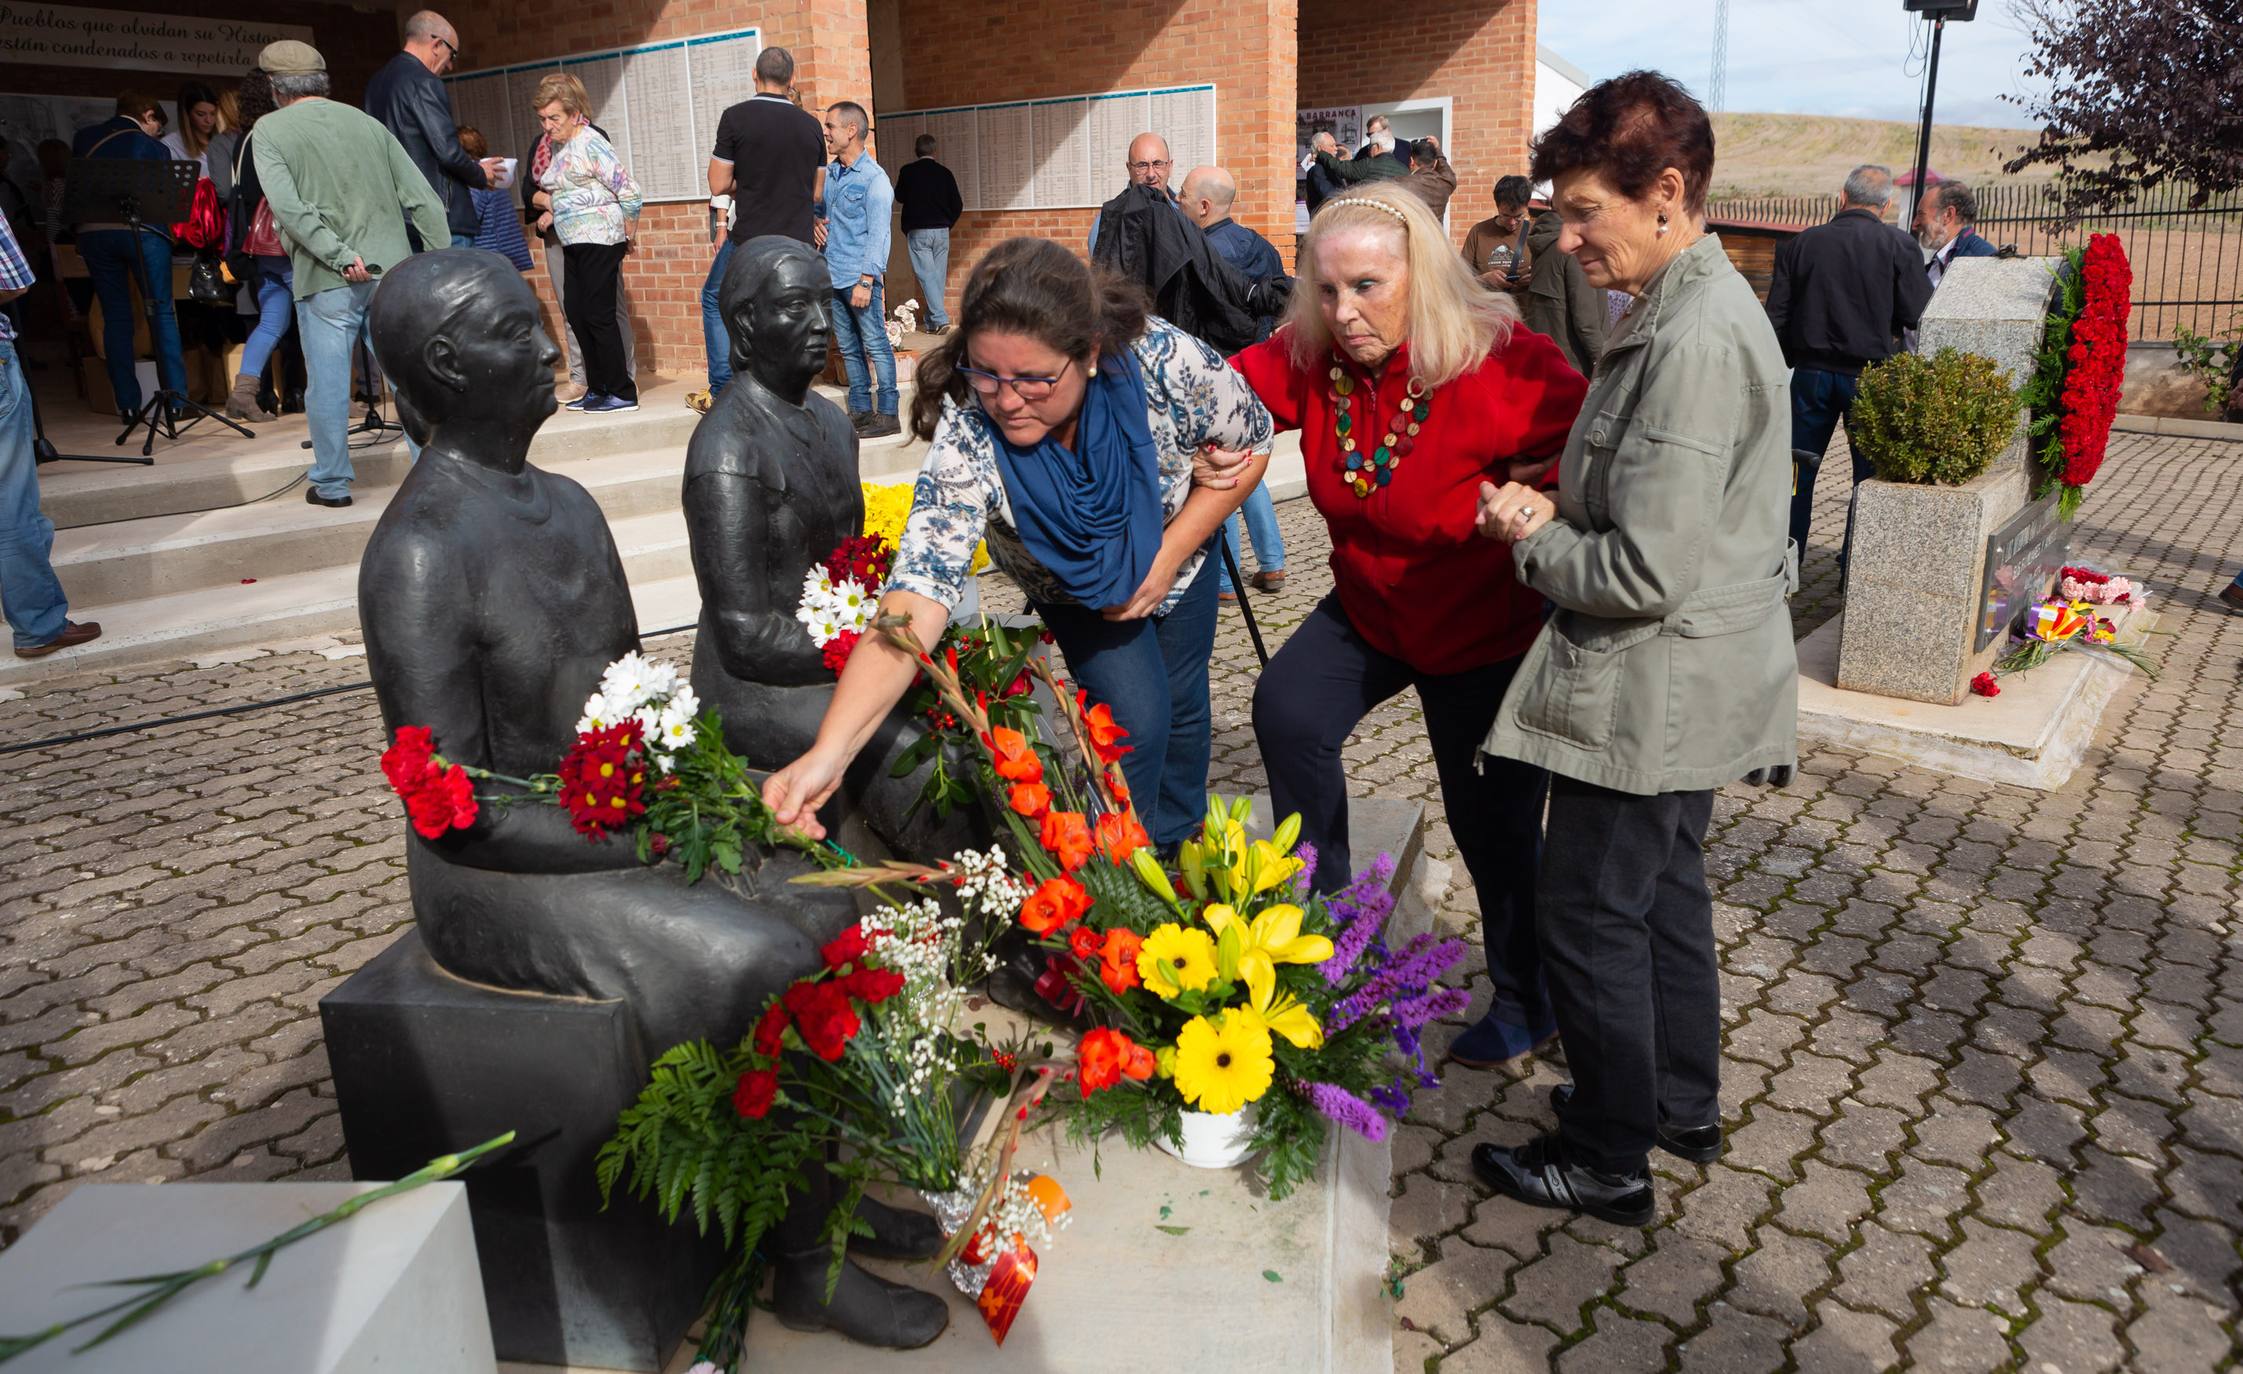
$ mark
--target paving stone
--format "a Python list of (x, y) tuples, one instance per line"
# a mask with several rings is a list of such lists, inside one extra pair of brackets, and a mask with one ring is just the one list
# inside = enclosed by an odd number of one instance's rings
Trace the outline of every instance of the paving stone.
[(1593, 1333), (1561, 1352), (1555, 1365), (1560, 1374), (1654, 1374), (1667, 1368), (1666, 1349), (1673, 1335), (1658, 1324), (1627, 1318), (1605, 1307), (1595, 1312)]
[(1823, 1374), (1878, 1374), (1897, 1365), (1900, 1357), (1893, 1340), (1899, 1326), (1885, 1317), (1855, 1311), (1828, 1299), (1816, 1303), (1813, 1310), (1818, 1326), (1792, 1343), (1792, 1354), (1800, 1369)]
[(2098, 1374), (2123, 1368), (2126, 1356), (2116, 1334), (2115, 1322), (2108, 1310), (2046, 1294), (2037, 1300), (2038, 1314), (2017, 1338), (2026, 1354), (2026, 1369), (2057, 1369), (2066, 1374)]
[(1803, 1328), (1807, 1318), (1806, 1296), (1829, 1285), (1834, 1277), (1831, 1248), (1821, 1242), (1789, 1234), (1770, 1225), (1756, 1232), (1756, 1246), (1736, 1260), (1733, 1272), (1734, 1286), (1725, 1297), (1731, 1305), (1773, 1318), (1791, 1328)]
[(1704, 1371), (1708, 1374), (1771, 1374), (1785, 1366), (1784, 1343), (1788, 1329), (1781, 1323), (1743, 1311), (1738, 1307), (1716, 1302), (1710, 1310), (1707, 1328), (1683, 1342), (1678, 1352), (1678, 1367), (1685, 1371)]
[(1680, 1329), (1696, 1324), (1698, 1306), (1726, 1283), (1722, 1265), (1733, 1253), (1727, 1247), (1664, 1227), (1653, 1235), (1653, 1249), (1629, 1264), (1621, 1276), (1626, 1304), (1630, 1309), (1663, 1317)]
[(1878, 1311), (1902, 1323), (1915, 1319), (1911, 1295), (1929, 1286), (1936, 1278), (1932, 1243), (1921, 1237), (1895, 1232), (1875, 1222), (1865, 1222), (1860, 1229), (1862, 1245), (1839, 1258), (1840, 1281), (1833, 1294), (1851, 1307)]
[(2128, 1252), (2135, 1239), (2123, 1231), (2081, 1223), (2066, 1222), (2066, 1233), (2046, 1256), (2047, 1287), (2063, 1295), (2083, 1301), (2109, 1303), (2124, 1307), (2129, 1303), (2127, 1287), (2144, 1269)]
[(1395, 1305), (1396, 1314), (1421, 1330), (1431, 1332), (1446, 1345), (1457, 1345), (1473, 1336), (1468, 1314), (1492, 1301), (1503, 1291), (1505, 1278), (1521, 1261), (1503, 1251), (1473, 1246), (1452, 1235), (1441, 1243), (1439, 1260), (1408, 1275), (1403, 1296)]
[(1802, 1163), (1802, 1182), (1780, 1191), (1778, 1221), (1788, 1229), (1815, 1234), (1836, 1245), (1846, 1242), (1853, 1234), (1858, 1223), (1872, 1212), (1868, 1176), (1810, 1158)]
[(1941, 1257), (1940, 1265), (1945, 1275), (1938, 1291), (1961, 1306), (1996, 1309), (2016, 1319), (2027, 1314), (2021, 1294), (2038, 1276), (2033, 1235), (1991, 1226), (1969, 1216), (1959, 1222), (1964, 1242)]
[(1915, 1368), (1972, 1374), (2006, 1368), (2011, 1360), (2004, 1321), (1989, 1312), (1964, 1308), (1934, 1297), (1926, 1305), (1930, 1312), (1929, 1322), (1902, 1342)]
[(2141, 1369), (2181, 1371), (2209, 1370), (2231, 1366), (2235, 1355), (2233, 1339), (2221, 1325), (2221, 1310), (2190, 1295), (2173, 1293), (2170, 1288), (2152, 1283), (2143, 1285), (2143, 1312), (2126, 1328), (2125, 1339), (2136, 1350)]
[(1586, 1244), (1562, 1233), (1551, 1237), (1549, 1253), (1519, 1269), (1513, 1276), (1514, 1291), (1500, 1303), (1502, 1311), (1516, 1318), (1540, 1323), (1567, 1335), (1581, 1328), (1581, 1308), (1609, 1288), (1621, 1257), (1603, 1247)]
[(1560, 1337), (1537, 1325), (1506, 1321), (1492, 1313), (1481, 1317), (1482, 1333), (1477, 1339), (1443, 1356), (1438, 1366), (1440, 1374), (1544, 1374), (1551, 1368), (1550, 1356)]

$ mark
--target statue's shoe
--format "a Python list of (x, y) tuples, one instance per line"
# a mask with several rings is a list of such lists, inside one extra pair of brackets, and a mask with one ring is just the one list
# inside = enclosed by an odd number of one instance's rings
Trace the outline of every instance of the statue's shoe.
[(856, 1215), (872, 1228), (871, 1237), (852, 1236), (848, 1248), (853, 1253), (876, 1259), (910, 1261), (929, 1260), (941, 1251), (945, 1239), (936, 1220), (924, 1213), (892, 1207), (870, 1196), (859, 1199)]
[(784, 1326), (797, 1331), (833, 1331), (861, 1344), (887, 1349), (911, 1349), (926, 1345), (938, 1337), (948, 1325), (948, 1306), (941, 1297), (876, 1276), (846, 1260), (830, 1303), (824, 1298), (831, 1253), (825, 1245), (778, 1255), (772, 1301), (773, 1312)]

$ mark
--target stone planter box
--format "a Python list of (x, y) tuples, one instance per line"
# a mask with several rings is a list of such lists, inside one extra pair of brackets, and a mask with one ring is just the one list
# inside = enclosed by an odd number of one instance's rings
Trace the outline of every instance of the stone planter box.
[(2031, 483), (2023, 439), (2017, 439), (1983, 475), (1960, 487), (1902, 484), (1870, 479), (1856, 487), (1856, 514), (1836, 683), (1841, 689), (1948, 705), (1964, 701), (1971, 678), (1990, 667), (2007, 639), (2000, 635), (1984, 649), (1974, 651), (1988, 538), (2030, 501)]

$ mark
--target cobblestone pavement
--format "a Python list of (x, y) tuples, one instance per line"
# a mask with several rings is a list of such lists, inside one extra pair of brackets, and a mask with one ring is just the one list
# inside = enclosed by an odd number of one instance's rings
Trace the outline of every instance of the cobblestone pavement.
[[(1518, 1142), (1546, 1126), (1550, 1066), (1520, 1082), (1454, 1069), (1397, 1137), (1391, 1241), (1398, 1277), (1396, 1371), (1708, 1369), (2195, 1370), (2235, 1364), (2243, 1261), (2243, 943), (2237, 849), (2243, 822), (2243, 618), (2225, 617), (2214, 595), (2243, 551), (2243, 444), (2120, 436), (2079, 530), (2082, 552), (2148, 579), (2162, 601), (2164, 678), (2123, 688), (2087, 765), (2055, 795), (1969, 783), (1831, 749), (1811, 752), (1787, 791), (1734, 788), (1721, 795), (1709, 847), (1724, 971), (1728, 1156), (1702, 1169), (1660, 1158), (1660, 1224), (1641, 1234), (1483, 1197), (1466, 1164), (1477, 1141)], [(340, 1140), (315, 1011), (317, 999), (382, 948), (407, 918), (397, 815), (372, 767), (378, 720), (369, 694), (348, 692), (246, 714), (0, 757), (0, 1242), (9, 1241), (80, 1179), (341, 1177)], [(346, 645), (220, 664), (59, 680), (0, 706), (0, 748), (79, 729), (355, 683), (365, 668)], [(1421, 726), (1405, 697), (1368, 719), (1349, 750), (1356, 791), (1419, 797), (1431, 807), (1430, 854), (1454, 862)], [(1248, 718), (1253, 659), (1238, 618), (1226, 614), (1217, 656), (1215, 788), (1255, 788), (1262, 779)], [(1274, 643), (1328, 588), (1319, 521), (1297, 501), (1282, 507), (1292, 575), (1283, 592), (1253, 600)], [(1833, 610), (1839, 485), (1830, 483), (1797, 620), (1804, 631)], [(1464, 932), (1476, 909), (1459, 881), (1440, 918)], [(685, 635), (651, 645), (682, 655)]]

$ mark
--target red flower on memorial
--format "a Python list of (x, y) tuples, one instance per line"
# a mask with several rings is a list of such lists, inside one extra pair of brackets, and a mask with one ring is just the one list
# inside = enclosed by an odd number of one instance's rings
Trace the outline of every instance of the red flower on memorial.
[(1101, 1027), (1086, 1032), (1079, 1047), (1078, 1078), (1082, 1095), (1086, 1098), (1096, 1092), (1112, 1088), (1125, 1078), (1135, 1081), (1146, 1081), (1154, 1073), (1156, 1065), (1153, 1053), (1118, 1030)]
[(1098, 848), (1115, 864), (1125, 864), (1137, 849), (1150, 845), (1150, 837), (1135, 814), (1106, 812), (1098, 817), (1095, 831)]
[(1022, 783), (1038, 783), (1044, 779), (1044, 767), (1040, 757), (1022, 732), (1004, 727), (995, 727), (987, 741), (996, 775), (1007, 782)]
[(1970, 682), (1970, 692), (1980, 696), (1990, 698), (1998, 696), (2001, 690), (1998, 685), (1994, 674), (1990, 672), (1981, 672)]
[(901, 974), (885, 969), (861, 967), (841, 980), (844, 991), (850, 996), (869, 1005), (881, 1003), (902, 992), (905, 986), (905, 979)]
[(1071, 873), (1085, 862), (1094, 851), (1095, 845), (1088, 823), (1082, 812), (1064, 811), (1050, 811), (1043, 818), (1039, 835), (1040, 843), (1058, 859), (1063, 869)]
[(1078, 962), (1086, 964), (1094, 963), (1101, 957), (1104, 941), (1102, 933), (1086, 925), (1077, 924), (1069, 928), (1068, 935), (1069, 952)]
[(1077, 696), (1078, 706), (1083, 709), (1091, 747), (1101, 761), (1110, 764), (1117, 762), (1123, 754), (1131, 752), (1131, 747), (1119, 743), (1130, 733), (1115, 722), (1109, 705), (1101, 703), (1094, 707), (1089, 705), (1087, 692), (1078, 690)]
[[(2046, 476), (2066, 488), (2062, 508), (2067, 515), (2077, 507), (2081, 489), (2094, 479), (2104, 459), (2124, 380), (2132, 274), (2123, 246), (2116, 235), (2094, 234), (2077, 260), (2081, 284), (2079, 312), (2062, 338), (2060, 383), (2055, 387), (2054, 438), (2040, 449), (2039, 460)], [(2034, 433), (2047, 432), (2046, 410)], [(2044, 379), (2050, 365), (2043, 361)]]
[(1067, 875), (1045, 880), (1025, 901), (1018, 916), (1019, 923), (1034, 935), (1050, 934), (1079, 919), (1091, 909), (1092, 899), (1081, 883)]
[(789, 1024), (789, 1017), (783, 1001), (773, 1001), (760, 1019), (753, 1033), (752, 1047), (756, 1053), (766, 1059), (775, 1059), (782, 1050), (784, 1032)]
[(1047, 786), (1041, 782), (1025, 782), (1012, 787), (1008, 795), (1008, 805), (1016, 813), (1033, 820), (1040, 820), (1051, 808), (1051, 795)]
[(581, 734), (559, 766), (559, 798), (579, 833), (594, 841), (644, 813), (645, 767), (639, 722), (631, 720)]
[(732, 1097), (732, 1103), (739, 1117), (751, 1119), (761, 1119), (767, 1115), (777, 1095), (778, 1080), (776, 1071), (768, 1069), (752, 1069), (742, 1074)]
[(826, 644), (821, 652), (823, 665), (837, 676), (844, 670), (848, 661), (861, 639), (860, 631), (853, 630), (842, 630)]
[(418, 835), (433, 840), (454, 829), (464, 829), (473, 824), (479, 812), (471, 780), (462, 766), (445, 762), (434, 750), (432, 731), (426, 727), (400, 726), (392, 745), (381, 755), (381, 767), (387, 781), (405, 803), (410, 822)]
[(862, 1023), (841, 983), (802, 981), (789, 987), (783, 997), (783, 1003), (808, 1048), (822, 1059), (832, 1063), (842, 1058), (848, 1040), (856, 1035)]
[(850, 578), (869, 591), (877, 592), (887, 580), (894, 556), (894, 549), (877, 536), (863, 535), (844, 540), (831, 552), (821, 566), (834, 582)]
[(843, 970), (849, 965), (861, 962), (869, 951), (869, 944), (859, 924), (851, 926), (834, 939), (821, 947), (821, 956), (828, 969)]

